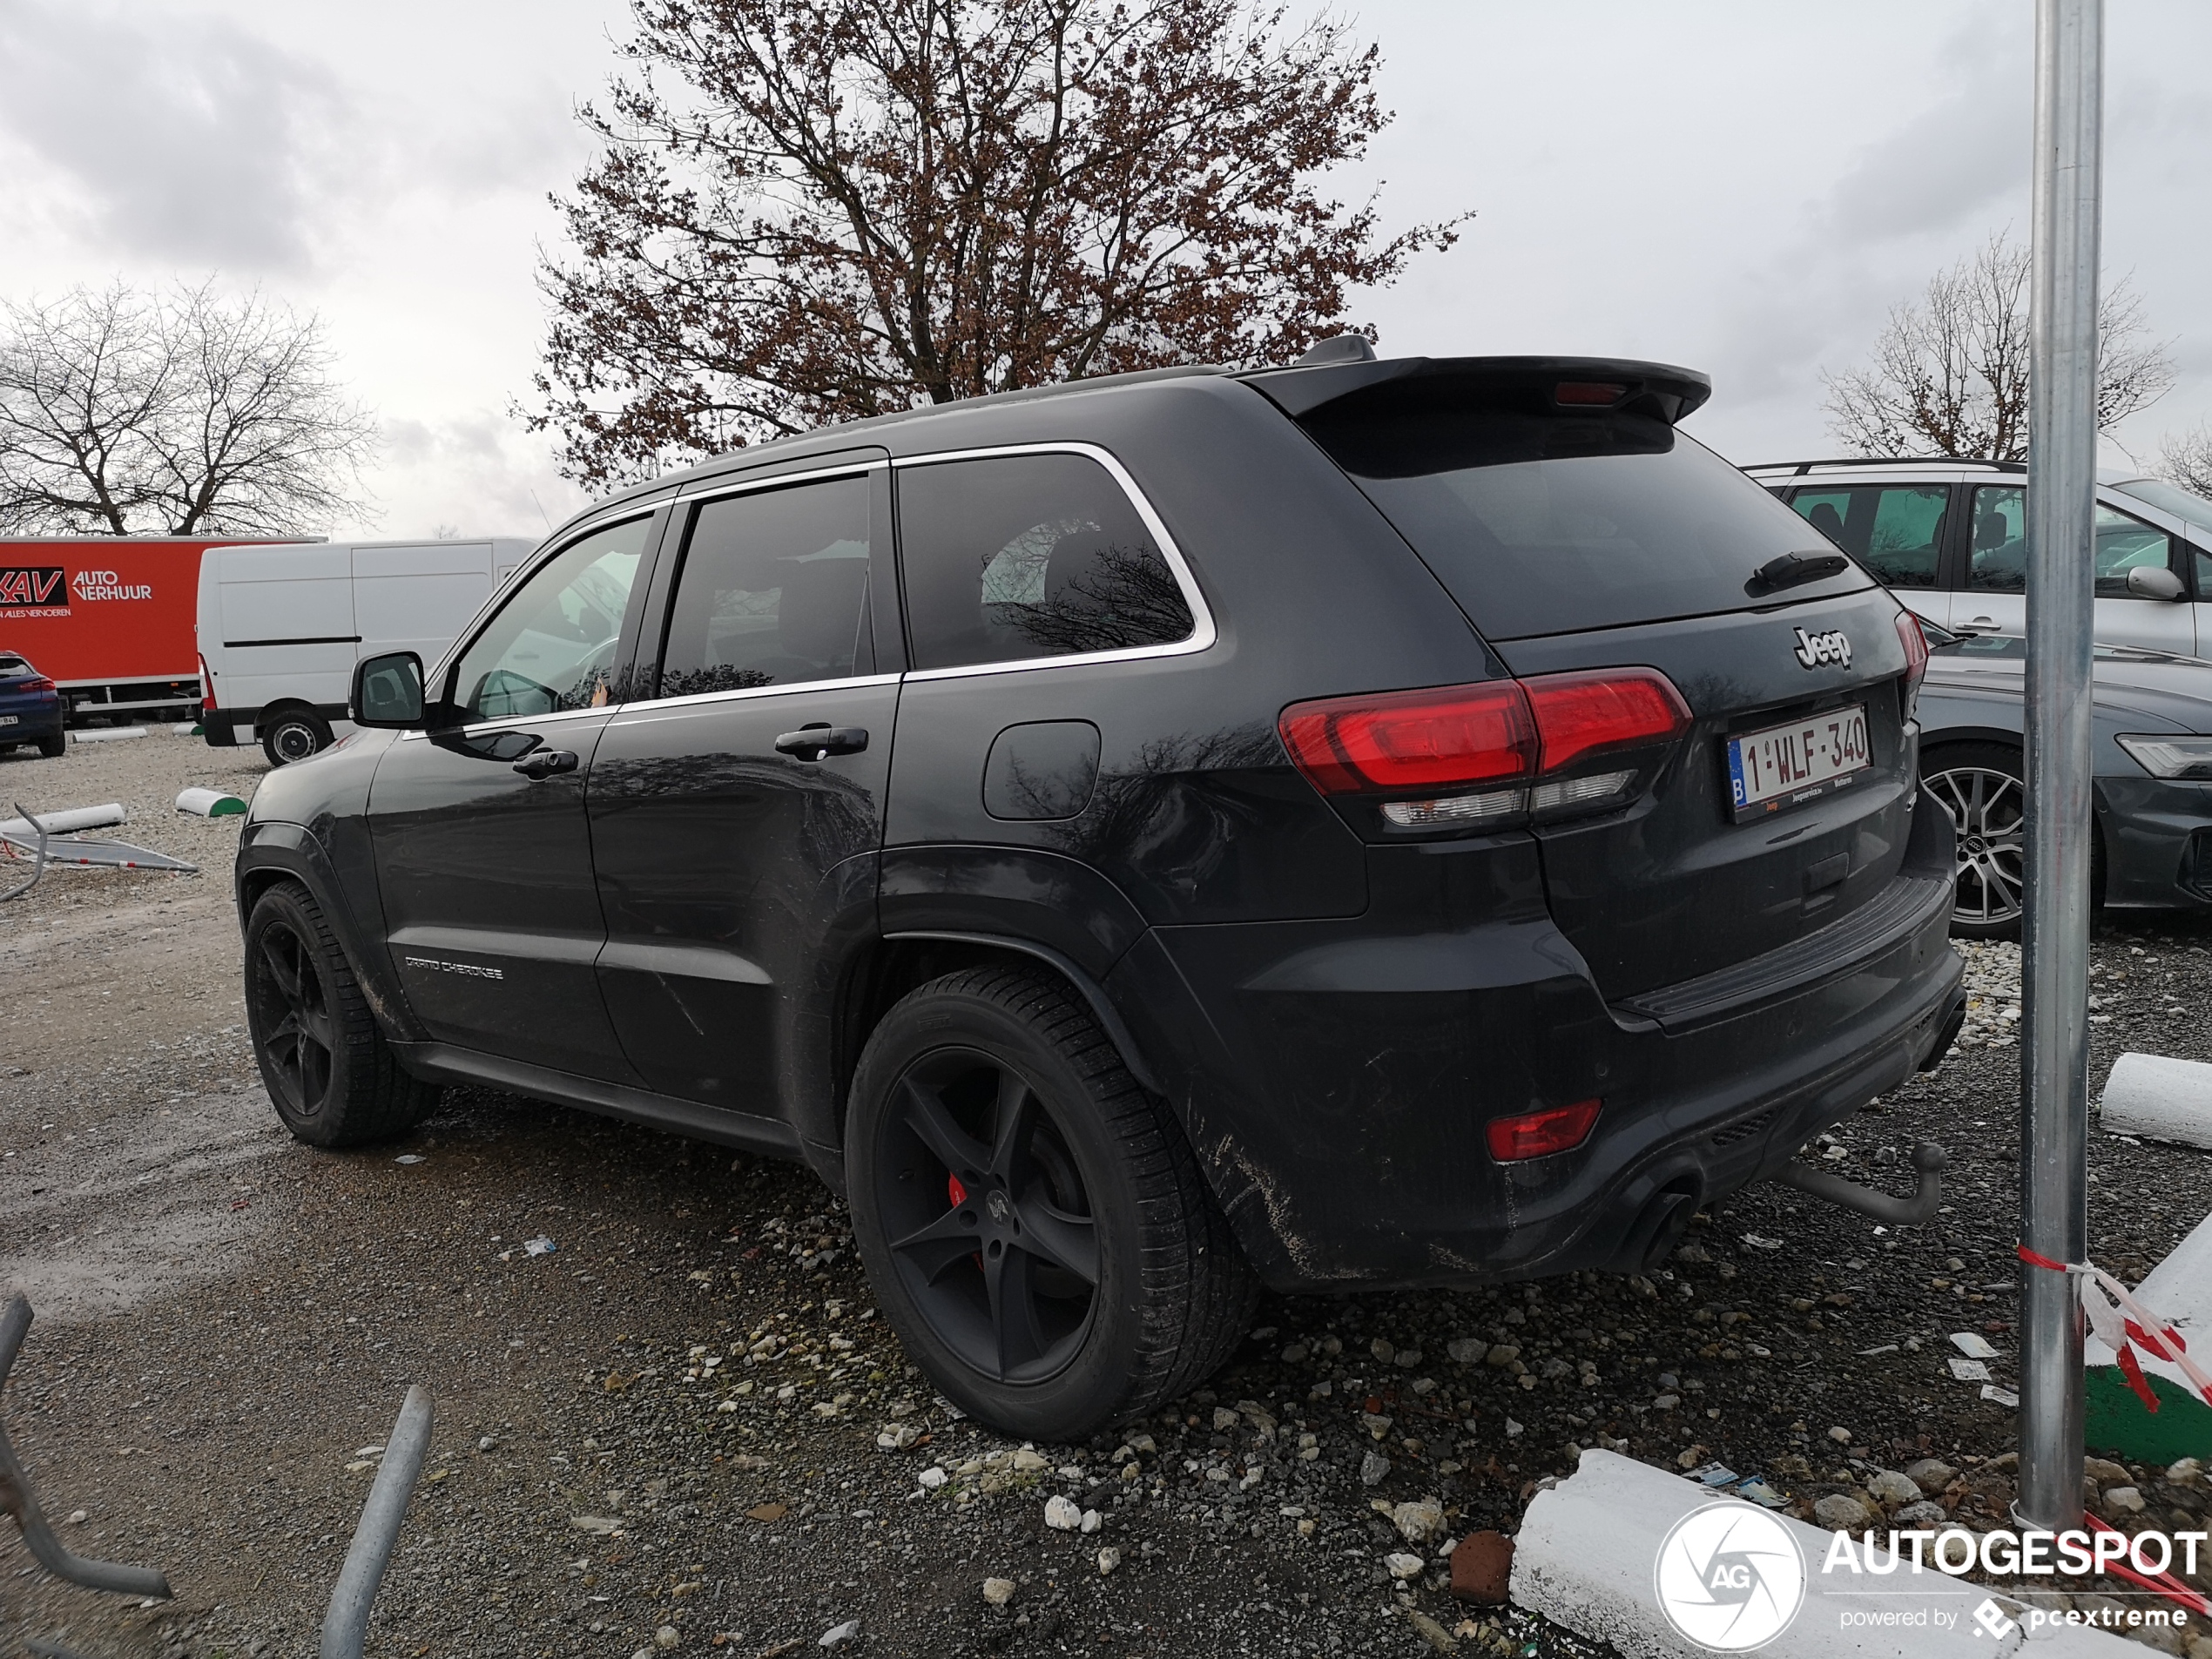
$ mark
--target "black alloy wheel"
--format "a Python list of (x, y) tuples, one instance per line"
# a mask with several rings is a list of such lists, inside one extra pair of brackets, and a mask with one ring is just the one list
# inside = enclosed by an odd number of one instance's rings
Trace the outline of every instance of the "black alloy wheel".
[(254, 958), (248, 965), (257, 1050), (264, 1074), (291, 1113), (306, 1119), (318, 1114), (330, 1093), (338, 1038), (315, 954), (292, 926), (280, 921), (261, 929)]
[(1057, 976), (1024, 965), (960, 968), (909, 991), (876, 1023), (860, 1057), (851, 1088), (844, 1150), (855, 1238), (880, 1308), (914, 1362), (967, 1414), (1022, 1439), (1065, 1442), (1151, 1409), (1198, 1386), (1240, 1341), (1260, 1287), (1173, 1116), (1137, 1082), (1088, 1007)]
[(1949, 810), (1957, 826), (1958, 846), (1952, 932), (1956, 936), (1976, 939), (2011, 938), (2018, 934), (2023, 912), (2026, 807), (2024, 771), (2018, 753), (1994, 745), (1952, 747), (1931, 758), (1924, 765), (1923, 786)]
[(887, 1124), (874, 1197), (887, 1229), (894, 1263), (914, 1307), (948, 1348), (979, 1372), (1000, 1383), (1035, 1383), (1055, 1374), (1080, 1349), (1092, 1318), (1100, 1275), (1097, 1231), (1076, 1159), (1035, 1085), (1003, 1060), (973, 1048), (940, 1049), (910, 1066), (898, 1082), (894, 1123)]
[(244, 975), (249, 1033), (261, 1078), (279, 1116), (295, 1136), (317, 1146), (337, 1147), (386, 1139), (405, 1131), (436, 1109), (442, 1090), (405, 1072), (370, 1011), (352, 968), (314, 897), (303, 886), (286, 880), (266, 889), (253, 904), (246, 932)]

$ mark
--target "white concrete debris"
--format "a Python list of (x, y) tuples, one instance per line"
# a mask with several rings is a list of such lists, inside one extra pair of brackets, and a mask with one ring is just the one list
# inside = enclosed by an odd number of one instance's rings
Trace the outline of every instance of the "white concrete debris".
[[(1589, 1449), (1570, 1478), (1534, 1496), (1516, 1539), (1510, 1583), (1513, 1604), (1544, 1615), (1583, 1636), (1608, 1642), (1631, 1659), (1709, 1659), (1710, 1652), (1677, 1634), (1657, 1602), (1654, 1565), (1668, 1531), (1694, 1510), (1730, 1501), (1695, 1483), (1604, 1450)], [(1838, 1570), (1832, 1593), (1821, 1570), (1835, 1534), (1777, 1514), (1805, 1561), (1805, 1604), (1764, 1652), (1777, 1659), (2141, 1659), (2141, 1645), (2088, 1629), (2038, 1629), (2030, 1649), (2020, 1604), (2000, 1595), (1991, 1596), (2013, 1628), (1993, 1639), (1967, 1615), (1940, 1630), (1923, 1623), (1931, 1597), (1898, 1579), (1897, 1589)], [(1885, 1613), (1902, 1621), (1886, 1629), (1879, 1621)]]
[(1076, 1504), (1063, 1495), (1055, 1494), (1047, 1501), (1044, 1509), (1044, 1523), (1052, 1529), (1072, 1532), (1078, 1530), (1082, 1524), (1082, 1512)]
[(2102, 1092), (2099, 1122), (2107, 1131), (2212, 1150), (2212, 1064), (2129, 1052), (2121, 1054), (2114, 1062)]

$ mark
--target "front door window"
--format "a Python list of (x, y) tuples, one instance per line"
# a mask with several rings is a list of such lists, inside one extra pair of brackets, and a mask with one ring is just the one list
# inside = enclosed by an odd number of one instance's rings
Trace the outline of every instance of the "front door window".
[(640, 517), (595, 531), (571, 544), (533, 572), (463, 653), (451, 683), (450, 698), (461, 724), (600, 706), (621, 699), (611, 678), (622, 622), (644, 553), (651, 517)]
[[(2027, 556), (2024, 488), (2018, 486), (1981, 486), (1975, 490), (1972, 556), (1968, 587), (1988, 592), (2025, 593)], [(2135, 568), (2170, 569), (2173, 541), (2167, 533), (2100, 502), (2094, 517), (2095, 593), (2099, 598), (2130, 598), (2127, 573)]]

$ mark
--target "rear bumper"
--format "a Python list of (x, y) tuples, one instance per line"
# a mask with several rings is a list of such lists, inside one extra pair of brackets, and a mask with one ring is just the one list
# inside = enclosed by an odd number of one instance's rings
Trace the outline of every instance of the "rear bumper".
[(0, 717), (14, 715), (13, 723), (0, 725), (0, 744), (22, 744), (60, 737), (65, 728), (62, 706), (57, 703), (45, 709), (18, 708), (0, 710)]
[[(1949, 819), (1922, 803), (1899, 888), (1882, 927), (1823, 930), (1831, 952), (1777, 953), (1766, 978), (1743, 972), (1732, 1003), (1708, 977), (1662, 1008), (1608, 1007), (1574, 948), (1548, 921), (1533, 865), (1507, 842), (1378, 861), (1375, 909), (1355, 921), (1158, 930), (1126, 957), (1109, 984), (1125, 1009), (1187, 998), (1198, 1035), (1180, 1042), (1170, 1088), (1248, 1252), (1273, 1287), (1459, 1285), (1644, 1265), (1703, 1203), (1770, 1175), (1810, 1138), (1926, 1063), (1954, 1029), (1964, 967), (1947, 941), (1952, 849)], [(1605, 1102), (1592, 1136), (1574, 1151), (1507, 1165), (1490, 1158), (1484, 1131), (1491, 1119), (1595, 1096)], [(1436, 922), (1474, 908), (1491, 912), (1442, 934)]]

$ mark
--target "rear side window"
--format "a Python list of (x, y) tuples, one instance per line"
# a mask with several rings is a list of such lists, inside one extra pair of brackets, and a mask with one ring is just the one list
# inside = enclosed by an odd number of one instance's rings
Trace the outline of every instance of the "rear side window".
[(1936, 587), (1951, 496), (1948, 484), (1806, 488), (1792, 499), (1793, 509), (1888, 585), (1926, 590)]
[(1190, 637), (1195, 624), (1189, 604), (1149, 529), (1115, 478), (1100, 463), (1082, 455), (1044, 454), (912, 465), (899, 473), (900, 552), (912, 648), (917, 669), (946, 668), (1171, 644)]
[[(1512, 408), (1424, 407), (1339, 412), (1328, 404), (1304, 421), (1308, 431), (1375, 502), (1483, 633), (1501, 640), (1738, 610), (1770, 601), (1752, 583), (1758, 567), (1784, 553), (1818, 550), (1804, 521), (1735, 468), (1656, 417), (1629, 413), (1547, 415)], [(1793, 601), (1868, 585), (1857, 570), (1786, 590)]]
[(699, 509), (691, 525), (669, 622), (656, 695), (666, 697), (809, 683), (853, 675), (863, 652), (868, 592), (870, 490), (867, 478), (853, 476), (712, 501)]

